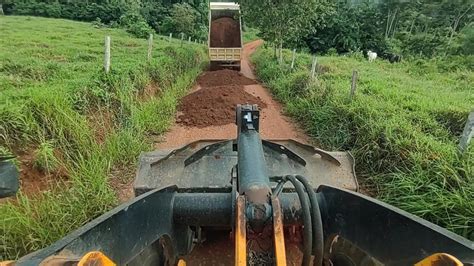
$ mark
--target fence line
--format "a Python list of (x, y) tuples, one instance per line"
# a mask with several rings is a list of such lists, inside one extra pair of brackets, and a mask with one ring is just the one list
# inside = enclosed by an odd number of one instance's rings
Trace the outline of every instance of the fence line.
[[(471, 141), (474, 136), (474, 110), (472, 110), (468, 117), (462, 134), (460, 140), (458, 147), (460, 152), (463, 153), (468, 149)], [(357, 70), (353, 70), (352, 73), (350, 93), (350, 100), (352, 101), (355, 97), (356, 92), (357, 88), (357, 83), (359, 74)], [(310, 76), (313, 81), (317, 75), (317, 57), (313, 55), (312, 60)], [(295, 66), (296, 60), (296, 49), (293, 49), (292, 53), (292, 57), (290, 67), (291, 70), (293, 70)], [(282, 48), (280, 46), (278, 57), (276, 59), (281, 66), (283, 59), (282, 52)]]
[[(110, 72), (111, 66), (111, 37), (109, 36), (105, 36), (104, 41), (104, 57), (103, 68), (105, 73), (107, 74)], [(147, 42), (147, 62), (150, 62), (153, 58), (153, 53), (154, 35), (150, 33)], [(167, 39), (169, 44), (173, 42), (173, 33), (168, 34), (170, 35), (157, 35), (157, 39), (162, 39), (165, 43)], [(203, 44), (206, 42), (202, 41), (201, 41), (196, 38), (195, 40), (194, 38), (194, 44)], [(181, 45), (183, 44), (184, 38), (184, 33), (181, 33)], [(188, 39), (189, 44), (193, 44), (191, 35)]]

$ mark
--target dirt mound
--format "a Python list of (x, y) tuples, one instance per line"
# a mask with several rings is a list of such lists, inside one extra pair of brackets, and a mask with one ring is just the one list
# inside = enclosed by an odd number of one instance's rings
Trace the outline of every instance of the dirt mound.
[(260, 99), (244, 91), (242, 86), (223, 86), (219, 87), (205, 88), (199, 90), (184, 97), (181, 101), (179, 106), (179, 110), (181, 113), (178, 117), (177, 122), (186, 126), (203, 128), (209, 126), (215, 126), (235, 123), (235, 109), (238, 104), (258, 104), (260, 108), (265, 108), (266, 104)]
[(225, 48), (234, 47), (241, 47), (240, 25), (238, 21), (232, 18), (228, 17), (224, 17), (213, 20), (211, 24), (210, 47), (221, 47)]
[(241, 86), (257, 84), (254, 80), (248, 78), (242, 75), (239, 71), (227, 70), (210, 71), (206, 72), (200, 76), (197, 80), (198, 84), (202, 87), (224, 86), (231, 85), (243, 85)]

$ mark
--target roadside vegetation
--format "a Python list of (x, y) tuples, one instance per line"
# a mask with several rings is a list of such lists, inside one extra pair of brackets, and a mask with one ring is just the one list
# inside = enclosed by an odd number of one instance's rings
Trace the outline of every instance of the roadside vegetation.
[[(364, 192), (470, 239), (474, 241), (474, 144), (463, 154), (459, 154), (457, 146), (468, 115), (474, 105), (474, 96), (472, 88), (474, 81), (474, 71), (469, 65), (449, 60), (416, 60), (394, 64), (384, 60), (368, 63), (361, 53), (352, 53), (345, 57), (337, 56), (318, 57), (317, 80), (310, 80), (311, 56), (307, 54), (297, 54), (295, 70), (290, 70), (291, 52), (284, 49), (284, 62), (280, 65), (270, 49), (259, 49), (253, 58), (257, 75), (268, 87), (279, 101), (284, 103), (285, 111), (302, 125), (311, 137), (325, 149), (334, 150), (350, 150), (356, 158), (356, 171)], [(358, 85), (355, 97), (351, 102), (350, 95), (351, 74), (354, 69), (359, 71)]]
[(245, 27), (243, 30), (243, 42), (246, 43), (254, 41), (260, 39), (258, 36), (259, 31), (253, 28)]
[[(43, 180), (47, 177), (47, 189), (33, 192), (25, 191), (23, 182), (17, 197), (0, 203), (0, 260), (15, 259), (29, 252), (42, 248), (118, 204), (114, 183), (129, 180), (135, 168), (134, 164), (140, 152), (150, 150), (152, 137), (162, 133), (171, 125), (179, 98), (185, 94), (197, 75), (202, 71), (205, 54), (204, 46), (193, 44), (181, 44), (177, 41), (169, 42), (155, 37), (152, 61), (147, 63), (147, 40), (133, 38), (123, 30), (97, 27), (89, 23), (33, 17), (0, 16), (0, 88), (0, 152), (20, 155), (15, 161), (22, 172), (38, 172)], [(106, 34), (112, 37), (111, 73), (103, 74), (103, 45)], [(32, 186), (43, 187), (36, 183)]]

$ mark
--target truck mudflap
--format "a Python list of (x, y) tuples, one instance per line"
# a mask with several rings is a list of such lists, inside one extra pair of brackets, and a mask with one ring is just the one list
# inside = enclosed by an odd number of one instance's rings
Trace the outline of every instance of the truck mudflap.
[[(134, 184), (135, 195), (139, 195), (150, 190), (164, 188), (174, 184), (182, 189), (205, 190), (214, 189), (231, 189), (231, 176), (237, 163), (237, 154), (234, 140), (200, 140), (174, 150), (161, 150), (144, 153), (140, 156), (139, 166)], [(288, 140), (262, 140), (266, 164), (269, 176), (300, 175), (306, 176), (313, 188), (323, 184), (346, 189), (353, 191), (358, 191), (358, 185), (354, 169), (354, 157), (348, 152), (328, 152), (290, 139)]]

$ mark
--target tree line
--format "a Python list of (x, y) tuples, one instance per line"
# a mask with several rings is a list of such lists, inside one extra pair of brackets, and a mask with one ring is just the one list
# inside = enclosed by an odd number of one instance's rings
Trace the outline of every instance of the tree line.
[(352, 0), (340, 1), (318, 0), (289, 0), (285, 1), (263, 0), (259, 1), (241, 0), (246, 22), (258, 28), (262, 37), (271, 42), (276, 46), (282, 45), (289, 48), (300, 48), (307, 49), (314, 53), (343, 53), (372, 50), (382, 54), (395, 54), (418, 57), (431, 57), (453, 55), (474, 55), (474, 3), (469, 0), (422, 0), (412, 1), (400, 0), (356, 1)]
[(29, 15), (56, 18), (62, 18), (74, 20), (93, 22), (99, 26), (120, 27), (124, 28), (131, 33), (139, 37), (147, 37), (149, 33), (156, 32), (164, 34), (174, 33), (175, 36), (183, 34), (194, 39), (199, 39), (204, 40), (207, 35), (207, 9), (208, 3), (204, 1), (155, 0), (0, 0), (0, 14), (3, 13), (7, 15)]

